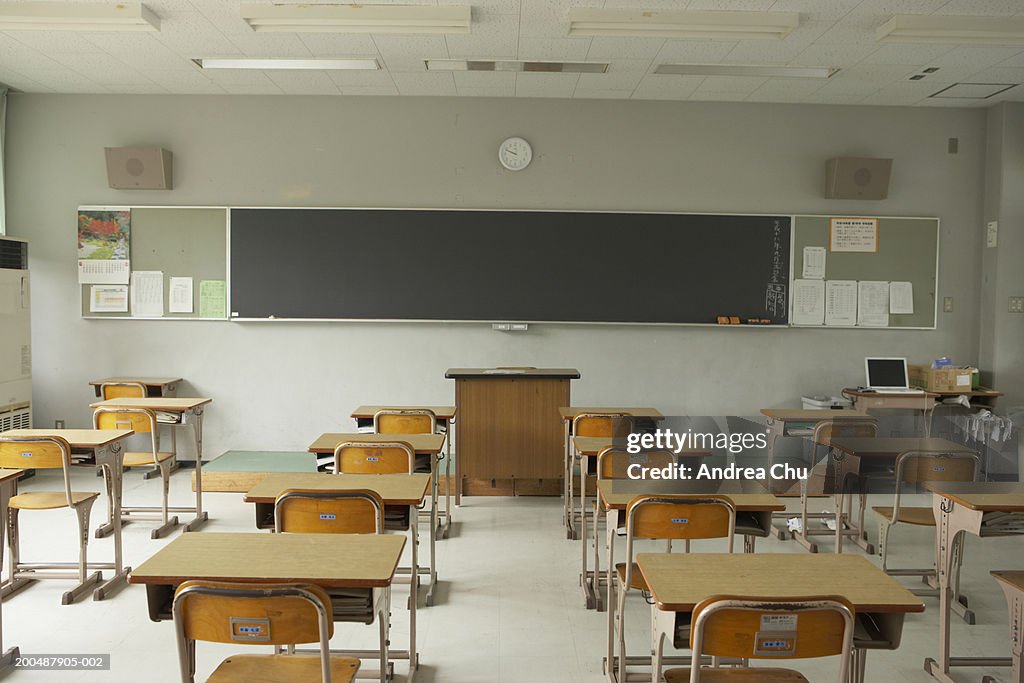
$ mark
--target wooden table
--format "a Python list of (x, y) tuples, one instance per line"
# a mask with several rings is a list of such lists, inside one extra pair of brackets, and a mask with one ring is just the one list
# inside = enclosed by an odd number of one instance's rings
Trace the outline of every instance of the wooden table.
[[(91, 429), (17, 429), (1, 432), (4, 437), (60, 437), (71, 445), (72, 453), (88, 453), (101, 469), (106, 480), (109, 492), (108, 501), (109, 532), (113, 534), (114, 544), (114, 561), (104, 563), (88, 562), (89, 569), (113, 569), (114, 575), (103, 583), (98, 570), (94, 576), (97, 587), (93, 592), (93, 599), (98, 601), (113, 595), (126, 585), (128, 573), (131, 568), (123, 566), (121, 509), (123, 484), (122, 441), (135, 433), (130, 429), (101, 430)], [(0, 591), (0, 595), (6, 596), (32, 583), (32, 578), (8, 576), (8, 580)], [(10, 560), (15, 566), (20, 562), (16, 546)], [(75, 600), (76, 596), (65, 594), (65, 600)]]
[[(285, 472), (298, 472), (313, 473), (317, 472), (316, 456), (306, 451), (300, 452), (278, 451), (251, 451), (230, 450), (203, 465), (204, 492), (223, 492), (246, 493), (270, 473)], [(193, 474), (193, 490), (195, 490), (195, 478)]]
[(925, 433), (930, 434), (931, 416), (936, 406), (947, 398), (965, 396), (974, 404), (979, 404), (990, 408), (994, 407), (996, 401), (1003, 393), (989, 388), (981, 387), (969, 392), (947, 392), (921, 391), (921, 393), (887, 392), (870, 391), (853, 388), (843, 389), (842, 395), (852, 400), (856, 409), (862, 411), (897, 409), (917, 411), (925, 418)]
[[(436, 456), (443, 449), (446, 436), (437, 434), (376, 434), (354, 433), (324, 433), (308, 447), (308, 451), (322, 455), (334, 453), (338, 445), (347, 442), (378, 443), (401, 441), (409, 444), (417, 455), (429, 455), (431, 464), (431, 478), (436, 476)], [(436, 562), (437, 508), (435, 500), (430, 512), (429, 554), (430, 558), (429, 567), (419, 567), (417, 562), (413, 562), (414, 570), (431, 577), (426, 597), (428, 605), (432, 604), (437, 581)], [(409, 525), (414, 526), (418, 516), (412, 515)], [(412, 551), (416, 553), (416, 543)]]
[[(385, 592), (385, 611), (390, 603), (391, 585), (406, 542), (405, 537), (394, 535), (286, 534), (204, 532), (179, 536), (130, 573), (130, 583), (146, 585), (150, 620), (171, 620), (171, 605), (175, 589), (184, 581), (197, 580), (265, 583), (303, 583), (316, 585), (325, 589), (348, 588), (375, 588)], [(415, 621), (411, 620), (409, 650), (363, 651), (356, 656), (383, 658), (382, 668), (387, 669), (387, 657), (410, 661), (409, 681), (418, 665), (415, 640)], [(386, 611), (376, 617), (382, 621), (385, 632), (381, 637), (387, 638), (388, 619)]]
[[(202, 427), (205, 408), (214, 399), (197, 397), (183, 398), (146, 397), (148, 398), (118, 398), (89, 404), (91, 408), (143, 408), (163, 413), (176, 418), (176, 423), (162, 422), (174, 426), (189, 424), (192, 426), (196, 453), (194, 483), (196, 502), (194, 507), (169, 506), (167, 511), (176, 512), (194, 513), (194, 519), (183, 526), (183, 532), (195, 531), (208, 520), (208, 514), (202, 509), (202, 438), (203, 434)], [(175, 446), (175, 461), (177, 455)]]
[(527, 368), (451, 368), (444, 377), (456, 380), (456, 403), (459, 418), (456, 424), (458, 455), (456, 466), (456, 496), (469, 492), (481, 495), (513, 495), (524, 492), (558, 495), (563, 474), (559, 453), (564, 449), (562, 432), (556, 419), (557, 408), (571, 404), (570, 381), (581, 377), (577, 369)]
[[(23, 470), (14, 470), (0, 469), (0, 564), (2, 564), (2, 555), (5, 544), (3, 535), (6, 531), (8, 523), (8, 512), (10, 499), (17, 494), (17, 481), (23, 474)], [(19, 648), (15, 646), (4, 651), (2, 636), (2, 619), (0, 619), (0, 674), (13, 667), (14, 662), (20, 655)], [(0, 607), (2, 607), (2, 593), (0, 593)]]
[[(1024, 683), (1024, 666), (1022, 654), (1024, 639), (1024, 571), (992, 571), (991, 573), (997, 580), (1005, 594), (1008, 605), (1012, 651), (1013, 683)], [(996, 679), (987, 676), (982, 679), (982, 683), (997, 683)]]
[[(656, 649), (665, 636), (674, 637), (678, 616), (691, 613), (699, 602), (716, 595), (741, 595), (780, 598), (832, 595), (840, 595), (852, 603), (858, 624), (851, 680), (864, 681), (867, 649), (895, 649), (899, 645), (905, 614), (924, 612), (925, 605), (907, 589), (862, 557), (837, 555), (779, 554), (649, 554), (637, 554), (637, 563), (654, 599), (652, 606), (652, 628)], [(609, 666), (609, 670), (619, 669), (616, 680), (623, 681), (624, 662), (615, 661), (620, 667)]]
[(923, 486), (933, 492), (933, 512), (936, 522), (936, 565), (938, 572), (940, 609), (939, 616), (940, 636), (938, 661), (931, 658), (925, 658), (925, 670), (934, 678), (945, 683), (955, 683), (949, 674), (951, 666), (1012, 666), (1012, 658), (998, 657), (953, 657), (950, 653), (950, 616), (953, 594), (952, 573), (962, 534), (969, 533), (981, 538), (1024, 535), (1024, 483), (1012, 482), (972, 482), (968, 483), (926, 482)]
[[(358, 427), (363, 428), (368, 426), (372, 427), (374, 415), (381, 410), (420, 410), (427, 409), (434, 413), (436, 420), (435, 431), (442, 431), (446, 436), (446, 456), (445, 478), (446, 484), (444, 512), (440, 538), (448, 538), (450, 534), (451, 522), (451, 497), (453, 464), (452, 449), (453, 434), (451, 428), (457, 413), (456, 406), (416, 405), (361, 405), (351, 412), (351, 417), (355, 419)], [(438, 483), (438, 477), (434, 476), (434, 490), (432, 494), (432, 501), (435, 506), (438, 501), (437, 487)], [(456, 490), (456, 505), (461, 502), (460, 492)]]
[(175, 397), (178, 384), (184, 380), (180, 377), (157, 377), (135, 376), (116, 376), (92, 380), (88, 383), (94, 387), (95, 396), (102, 398), (101, 385), (110, 383), (119, 384), (141, 384), (146, 388), (148, 397)]
[[(572, 467), (578, 455), (573, 452), (573, 422), (580, 414), (596, 414), (621, 415), (653, 422), (663, 420), (664, 416), (657, 409), (648, 407), (606, 407), (584, 406), (563, 406), (558, 408), (558, 413), (563, 425), (564, 443), (563, 488), (564, 510), (564, 519), (563, 523), (567, 530), (567, 537), (573, 540), (579, 539), (581, 531), (576, 528), (575, 523), (577, 515), (573, 504), (573, 488)], [(580, 461), (580, 528), (585, 536), (586, 519), (586, 484), (587, 470), (583, 467), (586, 463)]]

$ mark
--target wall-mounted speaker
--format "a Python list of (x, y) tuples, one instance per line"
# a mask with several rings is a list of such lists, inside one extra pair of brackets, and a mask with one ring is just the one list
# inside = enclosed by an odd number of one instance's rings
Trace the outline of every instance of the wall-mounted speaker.
[(109, 187), (116, 189), (172, 190), (172, 155), (170, 151), (159, 147), (106, 147), (105, 152)]
[(826, 179), (825, 198), (834, 199), (856, 199), (879, 200), (887, 197), (893, 159), (876, 158), (836, 157), (828, 160), (826, 167)]

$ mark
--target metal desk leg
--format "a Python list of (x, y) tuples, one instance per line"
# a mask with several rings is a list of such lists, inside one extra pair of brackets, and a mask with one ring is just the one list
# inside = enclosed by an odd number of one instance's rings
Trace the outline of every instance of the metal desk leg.
[(417, 510), (416, 506), (410, 506), (410, 528), (412, 539), (412, 574), (410, 584), (409, 611), (410, 615), (409, 638), (409, 668), (407, 682), (412, 683), (416, 671), (419, 665), (418, 656), (416, 648), (416, 613), (418, 605), (418, 593), (419, 573), (418, 556), (419, 534), (416, 519)]
[(614, 540), (616, 522), (611, 520), (614, 514), (617, 522), (617, 511), (609, 509), (606, 524), (606, 556), (608, 568), (606, 575), (607, 589), (606, 596), (607, 630), (606, 654), (604, 662), (604, 668), (609, 683), (617, 683), (617, 671), (618, 663), (615, 656), (615, 620), (616, 616), (615, 585)]
[[(438, 505), (437, 472), (438, 459), (431, 454), (432, 470), (432, 500), (429, 518), (430, 523), (429, 546), (429, 576), (430, 584), (426, 594), (426, 606), (433, 606), (434, 592), (437, 582), (436, 553), (436, 540), (438, 528), (438, 520), (437, 511)], [(418, 566), (414, 562), (415, 572), (418, 577)], [(413, 520), (417, 519), (415, 515), (415, 508), (413, 508), (414, 513)]]
[(453, 468), (451, 443), (453, 438), (452, 425), (451, 421), (446, 422), (446, 451), (445, 474), (446, 487), (445, 498), (444, 518), (441, 535), (442, 540), (449, 538), (452, 518), (451, 511), (452, 468)]
[(93, 592), (93, 600), (99, 601), (115, 594), (127, 585), (127, 578), (131, 568), (123, 566), (122, 529), (121, 515), (123, 484), (123, 472), (122, 445), (118, 442), (96, 450), (96, 461), (102, 464), (107, 481), (107, 488), (112, 505), (113, 521), (114, 559), (113, 568), (115, 573), (111, 578), (97, 587)]
[[(183, 533), (198, 530), (208, 519), (208, 515), (202, 508), (202, 426), (204, 409), (200, 406), (192, 410), (189, 416), (194, 420), (189, 420), (192, 424), (194, 434), (196, 450), (195, 479), (195, 492), (196, 496), (195, 515), (194, 519), (186, 524), (183, 529)], [(185, 417), (183, 414), (183, 422)]]

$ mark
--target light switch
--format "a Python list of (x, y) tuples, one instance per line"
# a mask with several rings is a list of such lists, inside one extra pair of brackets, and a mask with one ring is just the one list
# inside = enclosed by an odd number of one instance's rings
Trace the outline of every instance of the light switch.
[(944, 313), (952, 313), (954, 309), (954, 304), (953, 297), (944, 297), (943, 302), (943, 309), (942, 309)]
[(1014, 313), (1024, 313), (1024, 296), (1015, 296), (1009, 298), (1009, 312)]
[(991, 221), (987, 223), (986, 240), (986, 246), (990, 248), (997, 246), (998, 240), (998, 221)]

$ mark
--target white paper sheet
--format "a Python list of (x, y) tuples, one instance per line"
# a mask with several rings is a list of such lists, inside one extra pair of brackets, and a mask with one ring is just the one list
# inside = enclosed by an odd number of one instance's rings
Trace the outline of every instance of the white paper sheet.
[(80, 284), (121, 284), (125, 285), (129, 284), (130, 264), (129, 260), (99, 260), (79, 259), (78, 278)]
[(821, 280), (825, 278), (826, 249), (823, 247), (808, 246), (803, 248), (803, 260), (802, 277), (806, 279), (816, 279)]
[(889, 282), (881, 281), (859, 281), (858, 286), (858, 304), (857, 325), (871, 327), (887, 327), (889, 323)]
[(90, 312), (113, 312), (128, 313), (128, 285), (92, 285), (90, 289)]
[(830, 222), (830, 251), (835, 252), (869, 252), (876, 253), (878, 245), (878, 219), (870, 218), (833, 218)]
[(168, 307), (170, 313), (194, 313), (193, 294), (193, 278), (189, 277), (171, 277), (169, 280), (169, 296)]
[(825, 281), (818, 279), (795, 279), (793, 285), (793, 312), (792, 323), (796, 325), (823, 325), (825, 318)]
[(852, 280), (828, 280), (826, 284), (825, 313), (825, 324), (831, 326), (854, 326), (857, 321), (858, 295), (857, 282)]
[(163, 296), (163, 271), (132, 271), (131, 276), (131, 285), (130, 289), (131, 301), (131, 312), (133, 316), (142, 317), (162, 317), (164, 313)]
[(890, 313), (897, 314), (914, 314), (913, 287), (912, 282), (894, 282), (890, 282)]

